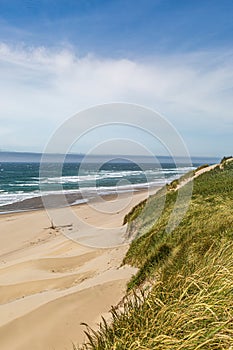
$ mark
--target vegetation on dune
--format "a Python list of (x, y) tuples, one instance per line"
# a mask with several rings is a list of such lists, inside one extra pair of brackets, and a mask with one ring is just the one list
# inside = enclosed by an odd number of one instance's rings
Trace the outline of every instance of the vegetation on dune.
[(200, 165), (200, 166), (196, 168), (194, 172), (195, 172), (195, 174), (201, 170), (205, 168), (209, 167), (209, 164), (202, 164), (204, 165)]
[(228, 162), (228, 161), (233, 159), (233, 157), (231, 156), (226, 156), (228, 157), (224, 156), (221, 161), (220, 164), (220, 165), (224, 164), (223, 165)]
[[(188, 211), (180, 224), (171, 233), (167, 233), (166, 228), (178, 191), (163, 189), (149, 199), (149, 204), (144, 202), (129, 213), (126, 219), (129, 227), (128, 233), (139, 233), (132, 243), (123, 262), (139, 268), (138, 272), (131, 280), (128, 285), (129, 292), (122, 309), (112, 309), (112, 323), (107, 324), (104, 319), (98, 331), (94, 332), (87, 327), (88, 341), (81, 349), (162, 349), (182, 350), (207, 349), (233, 349), (233, 161), (229, 159), (224, 159), (219, 166), (195, 178), (192, 197)], [(162, 213), (154, 224), (153, 219), (162, 200), (165, 204)], [(135, 292), (141, 290), (141, 293)]]

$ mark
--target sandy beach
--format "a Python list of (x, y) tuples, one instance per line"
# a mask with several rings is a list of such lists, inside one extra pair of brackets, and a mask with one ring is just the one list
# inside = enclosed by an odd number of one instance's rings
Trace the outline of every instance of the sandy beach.
[[(127, 250), (127, 245), (114, 246), (114, 237), (108, 236), (112, 244), (108, 249), (103, 249), (99, 240), (102, 231), (105, 235), (113, 230), (113, 235), (122, 236), (127, 228), (122, 226), (123, 217), (132, 207), (148, 196), (148, 191), (136, 192), (130, 199), (124, 194), (117, 198), (109, 198), (98, 207), (98, 203), (93, 203), (92, 206), (85, 204), (72, 207), (72, 213), (79, 218), (81, 225), (78, 230), (75, 225), (70, 228), (68, 219), (62, 209), (57, 209), (56, 215), (60, 220), (59, 225), (52, 229), (50, 220), (45, 210), (0, 215), (0, 350), (7, 350), (57, 350), (72, 349), (72, 343), (76, 344), (84, 341), (84, 327), (79, 324), (84, 321), (94, 328), (99, 321), (101, 315), (106, 315), (111, 307), (119, 302), (124, 294), (127, 282), (135, 271), (131, 266), (120, 267), (121, 262)], [(85, 231), (91, 231), (91, 246), (78, 243), (66, 237), (66, 230), (77, 231), (85, 237)], [(97, 231), (100, 236), (94, 236)]]

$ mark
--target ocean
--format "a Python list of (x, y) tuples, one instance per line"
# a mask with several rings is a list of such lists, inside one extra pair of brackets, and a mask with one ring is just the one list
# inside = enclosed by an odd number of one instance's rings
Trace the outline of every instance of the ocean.
[(6, 161), (0, 162), (0, 213), (12, 211), (21, 211), (42, 208), (43, 204), (41, 200), (41, 195), (46, 196), (57, 196), (62, 192), (66, 194), (69, 204), (77, 204), (87, 202), (99, 195), (103, 196), (118, 193), (136, 191), (150, 187), (159, 187), (179, 177), (190, 170), (204, 163), (206, 159), (202, 158), (195, 162), (191, 166), (184, 163), (177, 166), (170, 162), (161, 163), (159, 167), (151, 163), (140, 163), (140, 166), (134, 162), (117, 161), (111, 162), (106, 162), (98, 169), (97, 163), (65, 162), (60, 176), (57, 176), (52, 163), (47, 166), (46, 176), (41, 177), (40, 172), (40, 162), (19, 162)]

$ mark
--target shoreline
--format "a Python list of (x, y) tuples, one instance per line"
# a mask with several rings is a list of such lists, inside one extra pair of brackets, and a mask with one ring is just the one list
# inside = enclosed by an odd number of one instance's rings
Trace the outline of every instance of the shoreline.
[[(124, 295), (127, 282), (137, 269), (127, 266), (119, 267), (128, 248), (127, 245), (106, 248), (85, 246), (85, 244), (75, 242), (66, 237), (62, 225), (52, 229), (50, 221), (45, 210), (40, 209), (25, 212), (0, 214), (0, 336), (1, 350), (30, 350), (32, 345), (35, 350), (48, 350), (53, 348), (57, 350), (72, 349), (72, 343), (81, 344), (84, 340), (84, 327), (80, 326), (80, 322), (85, 322), (94, 328), (99, 321), (101, 315), (107, 314), (112, 305), (116, 305)], [(122, 224), (124, 215), (129, 212), (132, 207), (148, 197), (148, 190), (134, 192), (132, 198), (128, 202), (128, 193), (120, 194), (118, 198), (112, 196), (104, 197), (104, 203), (97, 201), (72, 206), (71, 210), (88, 226), (83, 226), (83, 230), (87, 229), (93, 233), (101, 232), (108, 233), (113, 229), (116, 235), (122, 232)], [(62, 210), (56, 209), (62, 224), (66, 218), (61, 218)], [(101, 205), (104, 205), (113, 211), (103, 212)], [(115, 210), (116, 204), (122, 210)]]
[[(108, 200), (108, 198), (117, 198), (118, 194), (111, 193), (101, 194), (95, 197), (92, 196), (84, 198), (80, 193), (68, 193), (70, 194), (65, 193), (65, 194), (48, 195), (44, 196), (45, 199), (43, 200), (41, 195), (39, 196), (26, 199), (16, 202), (0, 206), (0, 216), (10, 213), (30, 212), (31, 211), (44, 210), (44, 202), (48, 203), (50, 208), (54, 208), (55, 209), (60, 207), (81, 205), (94, 202), (99, 200), (99, 197), (103, 199)], [(119, 195), (124, 196), (129, 195), (133, 193), (140, 193), (146, 191), (152, 191), (152, 192), (158, 188), (161, 188), (161, 186), (153, 186), (149, 187), (143, 186), (139, 188), (132, 187), (132, 189), (123, 191), (119, 190)]]

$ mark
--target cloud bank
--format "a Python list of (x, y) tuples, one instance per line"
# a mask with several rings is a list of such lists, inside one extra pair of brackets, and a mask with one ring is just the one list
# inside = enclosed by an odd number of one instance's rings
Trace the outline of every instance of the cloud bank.
[[(0, 120), (1, 126), (0, 131), (1, 145), (2, 149), (42, 151), (51, 134), (63, 121), (81, 110), (97, 104), (112, 102), (126, 102), (140, 104), (158, 111), (174, 124), (183, 137), (189, 148), (191, 153), (195, 155), (220, 155), (231, 151), (232, 147), (231, 139), (233, 123), (233, 101), (232, 97), (233, 87), (233, 53), (228, 50), (201, 52), (196, 52), (166, 56), (159, 56), (143, 60), (138, 60), (101, 58), (91, 55), (80, 57), (70, 49), (64, 49), (57, 51), (42, 47), (12, 47), (2, 42), (0, 46)], [(80, 151), (85, 153), (85, 146)]]

